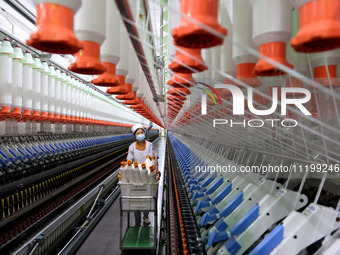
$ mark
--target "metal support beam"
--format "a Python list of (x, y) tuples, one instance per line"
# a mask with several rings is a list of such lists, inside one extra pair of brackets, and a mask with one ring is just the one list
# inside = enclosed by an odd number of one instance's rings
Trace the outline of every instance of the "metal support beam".
[[(151, 91), (153, 95), (153, 99), (156, 103), (158, 101), (159, 97), (155, 88), (155, 85), (151, 75), (151, 72), (148, 63), (147, 63), (145, 54), (141, 43), (139, 39), (140, 38), (136, 27), (133, 25), (134, 21), (132, 13), (129, 4), (128, 0), (115, 0), (116, 3), (121, 15), (123, 18), (124, 23), (129, 34), (131, 34), (130, 39), (134, 48), (140, 63), (143, 71), (147, 80)], [(126, 20), (130, 20), (132, 22), (127, 22)]]

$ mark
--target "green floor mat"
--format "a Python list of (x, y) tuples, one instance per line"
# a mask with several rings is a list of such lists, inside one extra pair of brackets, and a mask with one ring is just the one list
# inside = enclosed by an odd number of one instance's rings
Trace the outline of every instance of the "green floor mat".
[(144, 248), (142, 249), (149, 248), (154, 248), (154, 231), (153, 227), (131, 227), (129, 228), (128, 228), (124, 236), (122, 243), (122, 248)]

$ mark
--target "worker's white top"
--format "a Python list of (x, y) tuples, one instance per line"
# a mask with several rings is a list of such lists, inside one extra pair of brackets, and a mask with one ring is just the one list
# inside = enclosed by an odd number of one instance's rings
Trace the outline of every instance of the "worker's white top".
[(127, 160), (131, 160), (135, 162), (144, 163), (148, 154), (151, 158), (151, 156), (155, 156), (157, 159), (157, 153), (153, 148), (153, 146), (151, 142), (145, 141), (145, 147), (144, 149), (139, 147), (136, 141), (129, 146), (128, 157), (127, 155)]

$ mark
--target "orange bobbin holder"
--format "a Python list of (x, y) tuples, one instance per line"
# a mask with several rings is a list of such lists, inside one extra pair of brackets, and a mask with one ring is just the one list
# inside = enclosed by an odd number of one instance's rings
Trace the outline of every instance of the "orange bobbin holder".
[(138, 101), (134, 100), (125, 100), (121, 102), (123, 103), (121, 104), (131, 105), (129, 106), (134, 106), (139, 104)]
[(179, 112), (180, 111), (173, 108), (169, 107), (167, 109), (169, 113), (172, 113), (173, 115), (177, 115)]
[(312, 117), (314, 118), (318, 118), (319, 116), (317, 108), (317, 103), (319, 100), (319, 93), (317, 92), (312, 92), (311, 95), (311, 101), (310, 99), (311, 105), (311, 109)]
[(224, 78), (224, 84), (229, 84), (237, 86), (237, 83), (232, 80), (228, 78)]
[[(288, 77), (286, 80), (286, 87), (297, 88), (304, 88), (303, 83), (303, 82), (295, 77), (291, 77), (290, 80)], [(290, 92), (286, 94), (288, 95), (287, 96), (291, 98), (297, 98), (304, 97), (305, 95), (304, 93), (294, 92)]]
[(130, 108), (134, 110), (141, 110), (144, 108), (139, 104), (135, 105), (131, 105)]
[(125, 86), (126, 84), (126, 88), (128, 92), (128, 93), (124, 95), (120, 95), (116, 96), (116, 99), (121, 100), (131, 100), (135, 99), (135, 97), (132, 90), (132, 84), (126, 83)]
[(187, 100), (186, 97), (182, 96), (178, 94), (175, 94), (171, 95), (171, 98), (176, 98), (176, 100), (184, 101)]
[(55, 114), (54, 117), (54, 121), (56, 122), (60, 122), (60, 114)]
[[(286, 59), (286, 43), (282, 42), (271, 42), (260, 45), (258, 49), (259, 53), (273, 60), (290, 68), (293, 68), (293, 64), (292, 66)], [(273, 65), (267, 62), (260, 57), (254, 69), (254, 73), (259, 76), (274, 76), (283, 75), (287, 73), (279, 69)]]
[(140, 104), (141, 102), (141, 97), (137, 97), (136, 94), (136, 93), (137, 92), (133, 91), (136, 99), (134, 100), (126, 100), (121, 103), (124, 104), (131, 105), (135, 106)]
[[(65, 118), (64, 123), (71, 123), (71, 117), (68, 115), (66, 115)], [(91, 120), (92, 124), (94, 120)]]
[(48, 120), (52, 122), (56, 121), (55, 120), (54, 117), (54, 113), (48, 113)]
[(2, 106), (2, 109), (0, 113), (0, 119), (2, 120), (6, 119), (11, 118), (12, 112), (11, 114), (10, 106)]
[[(324, 86), (330, 87), (330, 81), (332, 85), (334, 87), (340, 87), (340, 82), (337, 78), (337, 66), (335, 65), (329, 65), (327, 66), (319, 66), (314, 68), (314, 80)], [(329, 77), (328, 75), (329, 73)]]
[[(291, 44), (295, 51), (308, 53), (326, 51), (340, 47), (340, 0), (314, 0), (303, 4), (306, 1), (298, 0), (294, 0), (293, 3), (296, 8), (299, 8), (299, 22), (300, 28), (295, 37), (291, 39)], [(302, 2), (302, 6), (300, 6)]]
[(75, 54), (75, 58), (68, 68), (68, 70), (76, 73), (83, 74), (93, 75), (100, 74), (104, 73), (106, 71), (106, 67), (104, 66), (100, 60), (100, 44), (90, 41), (80, 41), (83, 45), (83, 49), (79, 51), (79, 52)]
[(178, 114), (178, 112), (176, 112), (170, 111), (168, 108), (168, 115), (170, 120), (173, 121), (176, 117)]
[[(217, 93), (224, 99), (228, 101), (231, 99), (232, 94), (230, 90), (223, 88), (216, 88)], [(224, 84), (228, 84), (236, 86), (240, 86), (238, 84), (231, 80), (227, 78), (224, 79)]]
[(172, 106), (168, 106), (168, 109), (177, 113), (181, 110), (181, 108), (177, 108)]
[(181, 110), (183, 106), (181, 105), (172, 104), (168, 102), (168, 106), (172, 107), (172, 108), (180, 110), (180, 108)]
[(21, 119), (22, 114), (21, 109), (22, 108), (13, 108), (12, 119), (17, 119), (17, 120)]
[(268, 104), (270, 100), (271, 99), (268, 99), (261, 95), (256, 93), (253, 93), (253, 101), (260, 105), (263, 105), (264, 106)]
[(171, 78), (168, 82), (167, 84), (173, 87), (190, 87), (193, 82), (194, 84), (194, 81), (191, 73), (174, 73)]
[(66, 117), (63, 113), (61, 116), (60, 114), (60, 121), (61, 123), (65, 123)]
[(33, 110), (33, 112), (32, 119), (35, 120), (39, 120), (40, 118), (40, 112), (37, 110)]
[(120, 85), (113, 87), (108, 88), (106, 92), (106, 93), (116, 95), (124, 95), (128, 94), (128, 91), (125, 85), (125, 76), (121, 75), (116, 75), (116, 76), (118, 80)]
[(27, 44), (33, 47), (42, 51), (47, 52), (61, 54), (74, 54), (78, 52), (82, 47), (81, 41), (79, 42), (74, 33), (74, 11), (67, 7), (59, 4), (53, 3), (42, 3), (37, 5), (37, 18), (36, 23), (37, 31), (33, 32), (30, 36), (30, 40), (27, 40)]
[(177, 100), (169, 100), (168, 98), (168, 104), (172, 104), (180, 106), (183, 106), (184, 102), (180, 101), (176, 99)]
[(140, 103), (136, 105), (132, 105), (129, 107), (135, 110), (144, 110), (144, 107), (142, 103)]
[[(134, 96), (134, 99), (132, 99), (133, 101), (139, 103), (137, 100), (137, 95), (136, 91), (132, 91), (132, 95)], [(131, 100), (130, 99), (130, 101), (131, 101)]]
[[(243, 63), (237, 65), (237, 79), (238, 79), (243, 82), (250, 86), (255, 88), (261, 86), (262, 84), (255, 74), (254, 73), (255, 63)], [(238, 85), (241, 88), (245, 88), (242, 86)]]
[(184, 96), (189, 95), (191, 94), (190, 90), (186, 87), (172, 87), (168, 90), (168, 94), (173, 95), (177, 95)]
[(91, 81), (94, 85), (99, 86), (108, 87), (117, 86), (120, 84), (118, 79), (116, 77), (116, 64), (108, 62), (103, 62), (103, 66), (107, 69), (106, 70), (104, 73), (100, 75), (96, 78)]
[(136, 99), (138, 103), (137, 105), (133, 105), (129, 107), (136, 110), (138, 110), (136, 109), (140, 110), (144, 109), (144, 100), (141, 99), (141, 97), (137, 97)]
[(168, 101), (169, 101), (173, 103), (179, 104), (183, 105), (185, 100), (181, 100), (176, 97), (172, 95), (170, 95), (167, 97)]
[[(188, 19), (181, 17), (180, 21), (177, 27), (172, 30), (172, 35), (174, 39), (176, 45), (188, 48), (207, 48), (212, 47), (223, 44), (223, 36), (227, 35), (227, 30), (220, 25), (217, 19), (218, 17), (218, 0), (200, 0), (198, 3), (197, 0), (181, 0), (181, 13), (188, 16)], [(213, 29), (221, 35), (219, 36), (213, 34), (202, 27), (202, 25), (191, 22), (189, 19), (193, 19), (198, 22)]]
[[(81, 118), (76, 116), (75, 119), (75, 123), (78, 124), (82, 124), (82, 122), (83, 122)], [(53, 120), (56, 121), (56, 120), (57, 119)]]
[[(173, 93), (175, 94), (169, 94), (169, 90), (168, 92), (169, 96), (166, 98), (170, 101), (179, 102), (185, 101), (186, 99), (186, 97), (179, 94)], [(184, 105), (184, 102), (183, 103)]]
[(175, 72), (182, 73), (188, 73), (201, 72), (208, 69), (202, 57), (201, 56), (201, 49), (192, 49), (181, 47), (178, 46), (179, 49), (186, 52), (188, 54), (185, 54), (180, 51), (176, 50), (176, 55), (174, 59), (170, 65), (169, 64), (169, 69), (170, 69)]
[(70, 120), (69, 121), (70, 123), (74, 123), (75, 124), (76, 123), (76, 119), (75, 116), (70, 116)]
[(222, 88), (218, 88), (220, 89), (216, 89), (217, 93), (221, 96), (220, 97), (228, 101), (231, 100), (232, 94), (230, 90)]
[(32, 120), (33, 118), (32, 114), (31, 113), (31, 109), (24, 109), (24, 114), (23, 112), (21, 120), (23, 121)]
[[(267, 93), (272, 99), (273, 97), (273, 89), (276, 88), (277, 88), (277, 98), (280, 102), (281, 100), (281, 87), (279, 86), (270, 86), (268, 87), (267, 88)], [(271, 104), (271, 102), (273, 101), (269, 100), (269, 104)]]
[(207, 100), (207, 105), (209, 106), (213, 106), (217, 105), (218, 101), (215, 100), (215, 102), (210, 98), (212, 97), (208, 97)]

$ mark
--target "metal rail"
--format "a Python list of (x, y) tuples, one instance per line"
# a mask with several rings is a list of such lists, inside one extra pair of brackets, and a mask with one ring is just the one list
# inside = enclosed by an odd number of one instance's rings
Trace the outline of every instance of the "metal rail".
[[(143, 71), (148, 82), (149, 86), (154, 98), (153, 98), (155, 102), (158, 102), (159, 98), (156, 91), (155, 86), (148, 63), (147, 64), (146, 58), (143, 47), (141, 43), (139, 35), (137, 30), (135, 26), (133, 25), (134, 21), (129, 4), (130, 3), (126, 0), (115, 0), (116, 3), (122, 17), (127, 30), (130, 35), (130, 39), (137, 55)], [(130, 20), (132, 22), (127, 22), (126, 20)]]
[[(204, 244), (201, 238), (199, 230), (196, 224), (196, 220), (185, 187), (185, 185), (177, 159), (177, 158), (172, 145), (169, 140), (170, 152), (170, 171), (173, 173), (169, 174), (174, 186), (173, 192), (176, 198), (175, 208), (177, 204), (177, 208), (177, 228), (181, 234), (181, 242), (181, 250), (184, 254), (188, 253), (201, 254), (203, 255), (207, 253), (204, 248)], [(180, 237), (178, 233), (177, 238)], [(179, 221), (180, 226), (178, 226)]]
[[(62, 249), (58, 254), (58, 255), (67, 254), (74, 254), (79, 247), (80, 247), (83, 242), (89, 235), (93, 229), (104, 215), (113, 203), (117, 198), (120, 193), (120, 189), (117, 185), (116, 187), (110, 194), (103, 202), (102, 207), (97, 210), (92, 214), (88, 213), (88, 218), (84, 224), (80, 227), (70, 240)], [(99, 190), (97, 198), (98, 198), (101, 192), (104, 188), (103, 184), (97, 186), (101, 189)], [(98, 200), (96, 199), (93, 205), (97, 204)], [(101, 188), (99, 187), (102, 186)]]
[(35, 240), (43, 235), (44, 239), (43, 245), (40, 245), (38, 250), (43, 251), (45, 247), (47, 247), (53, 243), (52, 237), (57, 236), (57, 233), (62, 233), (68, 226), (66, 225), (72, 225), (74, 219), (78, 218), (82, 213), (82, 211), (87, 209), (91, 207), (96, 197), (98, 192), (98, 188), (104, 185), (106, 188), (105, 190), (109, 189), (111, 183), (113, 183), (115, 179), (117, 181), (118, 171), (116, 171), (113, 173), (103, 181), (99, 185), (93, 189), (67, 210), (43, 229), (40, 231), (32, 238), (22, 246), (18, 250), (13, 253), (13, 255), (25, 255), (30, 253), (32, 244), (35, 246), (36, 241)]

